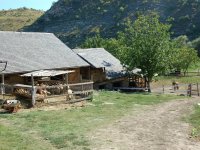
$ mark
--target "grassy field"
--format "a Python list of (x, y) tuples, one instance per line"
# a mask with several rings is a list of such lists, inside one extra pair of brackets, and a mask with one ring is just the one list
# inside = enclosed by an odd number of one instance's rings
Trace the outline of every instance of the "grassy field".
[(187, 84), (194, 83), (192, 84), (199, 83), (200, 85), (200, 76), (184, 77), (167, 76), (166, 76), (162, 76), (154, 78), (154, 81), (152, 83), (152, 87), (161, 87), (163, 85), (172, 85), (172, 82), (175, 81), (179, 83), (180, 84)]
[(21, 9), (5, 10), (0, 11), (0, 31), (16, 31), (26, 26), (30, 25), (38, 19), (44, 12), (42, 11), (32, 9), (20, 8)]
[(116, 92), (111, 92), (104, 91), (100, 92), (95, 92), (94, 100), (84, 107), (80, 108), (65, 109), (53, 111), (42, 111), (44, 110), (37, 111), (37, 110), (29, 112), (23, 111), (16, 114), (0, 114), (0, 149), (7, 150), (14, 149), (18, 150), (25, 149), (29, 150), (36, 149), (41, 149), (39, 150), (48, 149), (59, 149), (88, 150), (90, 144), (87, 138), (87, 134), (91, 131), (103, 126), (111, 123), (123, 116), (129, 113), (131, 110), (141, 108), (145, 105), (151, 105), (175, 99), (180, 97), (169, 95), (163, 95), (141, 94), (128, 94)]
[[(195, 63), (197, 64), (193, 64), (193, 65), (189, 67), (188, 72), (194, 72), (188, 74), (189, 76), (162, 76), (154, 77), (152, 84), (152, 87), (159, 87), (163, 85), (171, 85), (173, 81), (176, 81), (180, 83), (181, 84), (199, 83), (200, 83), (200, 62), (199, 60), (198, 62)], [(199, 76), (197, 76), (198, 74)]]

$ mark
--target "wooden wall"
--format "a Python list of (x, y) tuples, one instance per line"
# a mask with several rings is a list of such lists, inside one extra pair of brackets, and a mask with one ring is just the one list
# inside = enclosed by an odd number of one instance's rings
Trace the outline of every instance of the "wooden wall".
[(81, 68), (80, 69), (80, 73), (82, 77), (83, 80), (91, 80), (91, 71), (90, 73), (91, 69), (90, 67), (83, 67)]
[[(21, 77), (20, 74), (8, 74), (10, 75), (5, 75), (5, 84), (30, 84), (31, 82), (31, 78), (29, 77)], [(76, 71), (68, 74), (68, 82), (75, 83), (81, 82), (81, 68), (71, 68), (67, 70), (72, 70)], [(88, 71), (91, 69), (87, 69), (90, 67), (84, 69), (88, 72), (86, 72), (88, 75), (89, 77), (90, 73)], [(65, 75), (64, 74), (62, 78), (62, 75), (60, 79), (61, 80), (65, 81)], [(34, 79), (36, 83), (38, 81), (36, 80), (40, 80), (42, 79), (35, 77)], [(0, 84), (1, 82), (1, 75), (0, 77)], [(58, 77), (57, 75), (56, 77)]]
[(91, 77), (94, 82), (102, 82), (106, 80), (106, 72), (102, 69), (104, 68), (91, 68)]
[[(24, 78), (19, 75), (21, 74), (14, 74), (10, 75), (4, 75), (5, 84), (24, 84), (25, 80)], [(2, 83), (1, 78), (2, 78), (0, 75), (0, 83)]]
[(72, 68), (74, 69), (70, 69), (68, 70), (73, 70), (76, 72), (70, 73), (68, 75), (68, 82), (71, 83), (69, 82), (74, 83), (80, 82), (80, 77), (81, 79), (80, 74), (80, 68)]

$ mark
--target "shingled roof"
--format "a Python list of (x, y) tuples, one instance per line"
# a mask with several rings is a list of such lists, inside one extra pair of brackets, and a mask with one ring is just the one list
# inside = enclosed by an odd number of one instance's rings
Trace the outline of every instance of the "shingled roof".
[(5, 60), (3, 61), (8, 61), (8, 65), (5, 73), (26, 72), (45, 69), (51, 69), (72, 68), (85, 66), (89, 66), (89, 64), (82, 59), (68, 47), (57, 38), (54, 34), (48, 33), (39, 33), (13, 32), (8, 32), (0, 31), (0, 61)]
[(95, 68), (105, 68), (107, 77), (109, 79), (116, 78), (122, 76), (123, 76), (123, 67), (118, 59), (111, 54), (103, 48), (92, 48), (88, 49), (73, 49), (76, 53)]

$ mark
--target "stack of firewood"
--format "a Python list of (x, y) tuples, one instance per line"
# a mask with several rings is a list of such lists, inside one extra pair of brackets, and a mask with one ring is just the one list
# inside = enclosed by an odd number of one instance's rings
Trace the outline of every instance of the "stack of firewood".
[(17, 88), (14, 92), (15, 95), (18, 96), (27, 98), (31, 98), (31, 93), (26, 89), (21, 88)]
[(50, 81), (52, 82), (47, 82), (43, 84), (44, 86), (45, 84), (46, 88), (50, 93), (55, 94), (62, 94), (63, 92), (64, 87), (63, 86), (62, 82), (58, 81)]

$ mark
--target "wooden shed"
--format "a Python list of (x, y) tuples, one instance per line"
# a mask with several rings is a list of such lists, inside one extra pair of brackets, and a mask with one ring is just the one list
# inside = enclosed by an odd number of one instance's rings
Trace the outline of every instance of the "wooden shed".
[(78, 55), (91, 65), (90, 70), (90, 75), (93, 80), (95, 84), (94, 84), (96, 89), (112, 89), (120, 87), (142, 87), (146, 86), (143, 83), (143, 78), (140, 76), (135, 74), (133, 75), (127, 74), (127, 73), (124, 69), (120, 61), (110, 53), (103, 48), (90, 48), (88, 49), (73, 49)]
[(4, 71), (5, 77), (5, 82), (12, 83), (26, 83), (26, 79), (18, 75), (34, 71), (41, 70), (76, 70), (69, 76), (69, 80), (73, 82), (79, 82), (81, 77), (80, 68), (88, 68), (90, 65), (82, 59), (76, 55), (73, 51), (58, 39), (54, 34), (48, 33), (40, 33), (10, 32), (0, 31), (0, 60), (8, 61), (8, 65), (5, 72)]
[[(35, 85), (39, 82), (55, 81), (59, 81), (59, 83), (66, 83), (66, 82), (72, 85), (77, 83), (80, 84), (84, 82), (81, 74), (81, 70), (85, 70), (84, 77), (88, 79), (87, 81), (89, 85), (93, 84), (89, 81), (89, 78), (90, 65), (85, 61), (81, 58), (73, 51), (62, 42), (53, 34), (49, 33), (17, 32), (10, 32), (0, 31), (0, 61), (6, 61), (8, 62), (6, 70), (0, 74), (0, 83), (7, 85), (31, 85), (31, 78), (30, 74), (34, 75), (35, 74), (40, 74), (33, 77)], [(2, 67), (0, 63), (0, 71)], [(4, 80), (1, 79), (4, 75)], [(66, 71), (68, 73), (62, 73)], [(22, 86), (25, 87), (30, 87), (28, 86)]]

